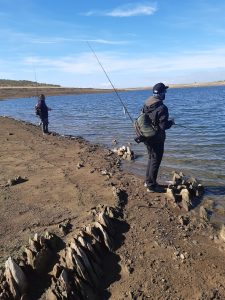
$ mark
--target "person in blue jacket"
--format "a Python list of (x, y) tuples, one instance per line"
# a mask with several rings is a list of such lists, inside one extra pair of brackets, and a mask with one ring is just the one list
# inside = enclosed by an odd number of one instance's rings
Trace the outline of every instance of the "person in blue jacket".
[(142, 111), (149, 116), (149, 117), (156, 125), (158, 129), (157, 133), (151, 140), (147, 140), (144, 142), (147, 147), (148, 155), (148, 162), (146, 172), (146, 177), (145, 184), (148, 192), (160, 192), (161, 190), (157, 183), (157, 177), (159, 169), (162, 159), (164, 151), (164, 145), (166, 137), (165, 131), (175, 124), (174, 120), (169, 120), (169, 115), (167, 106), (163, 104), (167, 90), (169, 87), (164, 85), (163, 83), (157, 83), (153, 88), (153, 95), (148, 98), (145, 102)]
[(42, 128), (43, 134), (47, 134), (49, 133), (48, 128), (48, 123), (49, 125), (48, 118), (48, 111), (52, 110), (46, 105), (45, 99), (45, 95), (43, 94), (42, 93), (39, 97), (39, 99), (37, 105), (35, 106), (36, 114), (37, 115), (40, 117), (42, 125)]

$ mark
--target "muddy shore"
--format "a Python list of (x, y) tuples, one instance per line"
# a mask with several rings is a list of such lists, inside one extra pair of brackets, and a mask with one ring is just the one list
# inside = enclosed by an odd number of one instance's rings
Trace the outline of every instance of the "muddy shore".
[[(147, 193), (143, 185), (143, 179), (123, 171), (118, 161), (118, 157), (108, 149), (90, 143), (81, 138), (64, 137), (57, 135), (42, 135), (41, 129), (33, 125), (0, 116), (0, 134), (1, 138), (0, 155), (0, 218), (1, 222), (0, 233), (0, 267), (4, 268), (4, 263), (9, 256), (16, 259), (22, 255), (24, 247), (35, 233), (42, 234), (47, 230), (56, 234), (65, 244), (73, 237), (79, 228), (90, 222), (92, 209), (100, 204), (115, 206), (115, 198), (113, 194), (113, 188), (121, 189), (125, 196), (123, 215), (123, 220), (115, 238), (116, 247), (112, 253), (102, 258), (104, 262), (104, 274), (99, 291), (99, 300), (108, 299), (118, 300), (127, 299), (178, 299), (182, 300), (225, 299), (225, 244), (219, 237), (219, 232), (208, 223), (199, 218), (199, 205), (187, 213), (182, 207), (175, 207), (164, 193), (151, 194)], [(36, 294), (32, 295), (32, 299), (46, 299), (43, 295), (49, 284), (47, 281)], [(70, 221), (71, 228), (66, 234), (61, 231), (59, 225)], [(18, 184), (12, 185), (7, 184), (9, 180), (18, 176), (26, 179)], [(189, 222), (182, 222), (182, 217), (186, 218)]]

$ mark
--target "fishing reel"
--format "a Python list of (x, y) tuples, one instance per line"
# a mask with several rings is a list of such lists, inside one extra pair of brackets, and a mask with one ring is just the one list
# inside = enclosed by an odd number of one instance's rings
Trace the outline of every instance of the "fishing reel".
[(136, 136), (138, 137), (134, 138), (134, 141), (139, 144), (139, 143), (144, 142), (146, 141), (146, 137), (142, 136)]

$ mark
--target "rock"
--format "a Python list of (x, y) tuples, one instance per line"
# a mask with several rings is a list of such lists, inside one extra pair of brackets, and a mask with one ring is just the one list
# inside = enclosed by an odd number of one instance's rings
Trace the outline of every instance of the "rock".
[(84, 165), (82, 162), (78, 162), (77, 167), (77, 169), (79, 169), (85, 166)]
[(34, 269), (34, 262), (35, 256), (34, 252), (29, 249), (30, 248), (25, 248), (24, 252), (26, 257), (27, 263), (29, 265), (33, 267)]
[(105, 246), (107, 247), (109, 251), (112, 251), (113, 247), (113, 244), (111, 239), (103, 226), (104, 225), (102, 225), (98, 222), (94, 222), (94, 227), (98, 228), (102, 234)]
[(126, 191), (119, 188), (116, 188), (114, 185), (112, 188), (113, 194), (115, 198), (116, 202), (116, 207), (121, 209), (127, 202), (127, 195)]
[(106, 170), (102, 170), (101, 173), (103, 175), (111, 177), (113, 175), (105, 169)]
[(220, 236), (221, 239), (224, 243), (225, 241), (225, 225), (222, 225), (219, 236)]
[(201, 206), (199, 210), (199, 214), (201, 219), (207, 222), (208, 222), (210, 218), (209, 211), (203, 206)]
[(167, 196), (171, 199), (173, 199), (174, 203), (179, 202), (181, 201), (182, 203), (183, 208), (187, 211), (188, 211), (192, 208), (196, 197), (200, 197), (203, 195), (204, 191), (204, 187), (194, 178), (188, 179), (188, 178), (184, 176), (182, 172), (179, 173), (174, 171), (173, 174), (173, 179), (172, 184), (169, 184), (168, 187), (167, 192)]
[(72, 227), (72, 226), (69, 220), (65, 222), (58, 225), (59, 228), (61, 232), (65, 235), (67, 235), (70, 231)]
[[(75, 266), (75, 264), (73, 258), (73, 250), (69, 247), (68, 246), (64, 252), (65, 261), (66, 265), (67, 268), (73, 270)], [(63, 258), (63, 253), (62, 256)]]
[(174, 189), (168, 188), (166, 190), (166, 196), (171, 200), (174, 202), (176, 202), (176, 199), (175, 194), (173, 190)]
[(185, 210), (188, 211), (191, 209), (192, 205), (191, 199), (190, 198), (190, 194), (188, 190), (189, 189), (184, 188), (186, 189), (182, 189), (180, 193), (180, 194), (182, 198), (182, 205)]
[(196, 191), (196, 196), (198, 197), (202, 197), (204, 193), (204, 187), (200, 184), (198, 184)]
[(26, 293), (27, 285), (28, 287), (27, 279), (23, 271), (22, 270), (11, 257), (9, 257), (5, 264), (5, 268), (10, 270), (10, 272), (19, 289), (19, 290), (22, 295), (25, 291)]
[(6, 281), (7, 281), (10, 291), (11, 295), (12, 293), (13, 299), (20, 299), (21, 294), (19, 290), (19, 288), (14, 279), (11, 273), (10, 268), (6, 267), (5, 272)]
[(45, 297), (46, 300), (58, 300), (58, 298), (55, 294), (53, 290), (51, 288), (47, 290)]
[(37, 240), (32, 240), (34, 239), (29, 238), (29, 247), (31, 251), (36, 252), (40, 251), (41, 247), (39, 243), (38, 244)]
[(190, 221), (188, 216), (181, 216), (181, 214), (178, 218), (179, 223), (182, 225), (188, 226), (186, 225), (188, 225)]
[(94, 286), (96, 287), (99, 286), (99, 281), (98, 277), (97, 277), (92, 265), (90, 261), (92, 261), (89, 257), (85, 250), (80, 246), (78, 241), (74, 239), (74, 241), (75, 242), (71, 243), (71, 249), (72, 247), (81, 258), (84, 266), (88, 273), (89, 274)]
[(9, 179), (7, 182), (6, 186), (11, 186), (25, 182), (29, 179), (25, 178), (24, 178), (20, 176), (18, 176), (13, 179)]
[(113, 140), (112, 141), (113, 146), (114, 145), (118, 144), (117, 140), (115, 139)]
[(173, 172), (173, 180), (172, 178), (173, 185), (178, 185), (182, 184), (182, 181), (184, 176), (182, 172), (178, 173), (174, 171)]
[(113, 149), (112, 151), (118, 155), (119, 156), (126, 160), (133, 160), (135, 157), (134, 153), (129, 146), (125, 147), (127, 146), (121, 146), (123, 147)]
[(114, 235), (115, 233), (115, 229), (113, 227), (112, 222), (108, 216), (107, 214), (102, 211), (102, 212), (99, 213), (97, 217), (100, 224), (101, 224), (106, 227), (108, 232), (110, 233), (108, 234)]
[(61, 271), (62, 271), (60, 266), (58, 263), (54, 265), (52, 272), (53, 277), (55, 278), (59, 278)]
[(117, 155), (119, 156), (123, 156), (124, 155), (124, 151), (120, 149), (117, 150)]
[(34, 262), (34, 267), (40, 274), (47, 271), (52, 261), (53, 257), (53, 253), (47, 248), (43, 248), (36, 256)]

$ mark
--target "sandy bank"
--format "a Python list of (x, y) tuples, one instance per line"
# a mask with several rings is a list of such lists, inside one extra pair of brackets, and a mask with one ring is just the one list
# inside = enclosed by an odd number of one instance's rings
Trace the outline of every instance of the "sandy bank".
[[(170, 89), (177, 88), (191, 88), (206, 87), (210, 87), (225, 86), (225, 81), (218, 81), (214, 82), (198, 82), (186, 84), (171, 84), (167, 83)], [(139, 87), (135, 88), (131, 88), (125, 90), (152, 90), (152, 87)]]
[[(99, 300), (104, 299), (185, 299), (195, 300), (206, 299), (225, 299), (225, 273), (224, 244), (220, 242), (214, 229), (209, 225), (200, 221), (198, 217), (198, 207), (187, 214), (179, 207), (174, 208), (166, 198), (164, 194), (148, 194), (143, 186), (143, 179), (124, 172), (118, 166), (118, 158), (107, 149), (91, 144), (80, 138), (72, 139), (64, 137), (51, 135), (43, 136), (39, 127), (10, 119), (0, 117), (0, 134), (1, 138), (0, 153), (0, 218), (1, 222), (0, 233), (0, 264), (2, 265), (9, 255), (16, 258), (21, 254), (23, 247), (36, 232), (41, 234), (46, 230), (55, 233), (65, 242), (75, 235), (76, 230), (89, 222), (91, 217), (90, 212), (92, 208), (99, 204), (115, 205), (115, 199), (112, 192), (112, 186), (123, 189), (127, 197), (127, 203), (124, 210), (124, 220), (126, 224), (120, 245), (106, 260), (108, 266), (102, 279)], [(70, 219), (72, 229), (67, 235), (63, 235), (58, 225)], [(25, 182), (11, 186), (6, 186), (7, 181), (17, 176), (28, 178)], [(188, 217), (189, 223), (185, 225), (179, 220), (181, 215)], [(78, 163), (83, 164), (81, 168), (77, 167)]]
[(40, 94), (45, 94), (46, 96), (55, 95), (60, 95), (79, 94), (102, 93), (110, 92), (113, 90), (107, 89), (101, 89), (81, 88), (74, 88), (54, 87), (4, 87), (0, 87), (0, 100), (2, 99), (15, 98), (32, 97), (36, 97)]
[[(46, 96), (57, 95), (81, 94), (104, 93), (113, 92), (113, 89), (102, 89), (86, 88), (82, 88), (48, 87), (45, 86), (41, 87), (18, 87), (10, 86), (12, 87), (6, 86), (8, 87), (0, 87), (0, 100), (14, 98), (32, 97), (36, 97), (40, 94), (45, 94)], [(190, 84), (169, 84), (169, 88), (195, 88), (200, 87), (221, 86), (225, 86), (225, 81), (219, 81), (215, 82), (198, 83), (198, 82)], [(116, 89), (120, 92), (126, 91), (145, 90), (152, 90), (152, 87), (138, 87), (136, 88), (130, 88)]]

